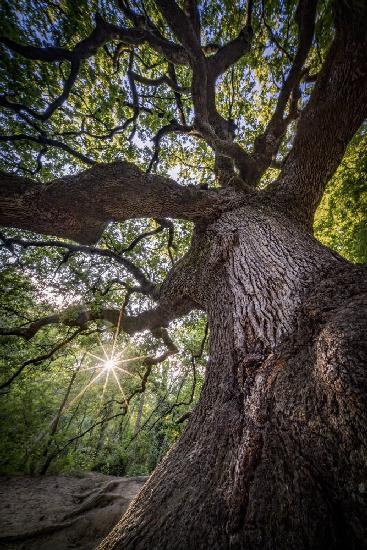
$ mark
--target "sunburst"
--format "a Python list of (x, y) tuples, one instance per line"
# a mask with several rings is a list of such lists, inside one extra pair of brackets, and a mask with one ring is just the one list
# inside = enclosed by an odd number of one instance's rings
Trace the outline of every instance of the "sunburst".
[(96, 337), (103, 356), (92, 353), (87, 350), (83, 350), (85, 354), (94, 360), (95, 364), (89, 367), (80, 369), (81, 372), (88, 371), (93, 371), (97, 373), (90, 381), (78, 394), (70, 403), (69, 406), (82, 397), (89, 388), (97, 382), (102, 382), (103, 386), (101, 394), (101, 400), (103, 400), (104, 396), (110, 380), (113, 380), (113, 383), (116, 384), (125, 402), (128, 402), (127, 398), (122, 386), (122, 378), (125, 376), (135, 377), (140, 381), (139, 377), (122, 366), (138, 360), (145, 359), (146, 355), (124, 358), (124, 354), (126, 351), (126, 347), (119, 351), (116, 351), (116, 347), (117, 339), (120, 329), (123, 312), (123, 306), (120, 311), (118, 321), (110, 350), (104, 345), (99, 336)]

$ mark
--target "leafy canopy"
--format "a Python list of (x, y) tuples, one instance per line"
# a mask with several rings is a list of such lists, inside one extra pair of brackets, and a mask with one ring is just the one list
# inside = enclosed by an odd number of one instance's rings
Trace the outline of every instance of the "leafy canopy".
[[(109, 308), (131, 316), (151, 306), (153, 298), (139, 289), (134, 270), (117, 260), (122, 253), (153, 285), (159, 285), (189, 246), (192, 228), (188, 222), (142, 219), (108, 225), (97, 246), (112, 253), (106, 256), (63, 248), (61, 238), (57, 247), (42, 245), (40, 235), (8, 229), (2, 233), (1, 264), (1, 326), (18, 327), (61, 311), (61, 323), (46, 324), (31, 339), (2, 335), (1, 375), (4, 385), (1, 400), (2, 455), (7, 457), (0, 467), (5, 471), (54, 469), (97, 468), (110, 473), (143, 473), (151, 470), (182, 429), (181, 417), (190, 411), (200, 392), (206, 353), (206, 321), (198, 312), (173, 325), (178, 353), (165, 355), (164, 339), (148, 332), (130, 337), (98, 317), (98, 313)], [(171, 176), (184, 185), (217, 186), (214, 153), (207, 143), (188, 132), (176, 132), (177, 126), (191, 126), (194, 117), (190, 69), (183, 64), (174, 65), (145, 41), (137, 46), (110, 40), (80, 62), (76, 69), (67, 59), (50, 62), (31, 59), (3, 43), (0, 69), (1, 169), (43, 181), (77, 172), (97, 162), (128, 160), (147, 170)], [(253, 4), (252, 24), (254, 37), (251, 50), (217, 79), (217, 111), (234, 125), (237, 142), (250, 152), (256, 138), (264, 132), (297, 49), (296, 2), (265, 1)], [(92, 34), (99, 16), (110, 23), (129, 28), (134, 17), (147, 18), (167, 40), (175, 40), (154, 1), (116, 2), (109, 0), (59, 0), (3, 0), (0, 10), (4, 36), (15, 42), (44, 48), (55, 47), (71, 50)], [(367, 185), (366, 137), (363, 129), (351, 144), (343, 163), (330, 182), (316, 216), (315, 231), (320, 240), (353, 262), (367, 262), (367, 231), (366, 227)], [(246, 23), (247, 1), (200, 2), (201, 34), (207, 56), (240, 34)], [(332, 37), (330, 2), (319, 2), (315, 32), (304, 77), (299, 84), (299, 106), (306, 104), (313, 86), (313, 77), (320, 70)], [(102, 344), (109, 354), (116, 336), (116, 348), (123, 351), (127, 373), (118, 373), (121, 387), (105, 376), (91, 384), (101, 362), (85, 352), (103, 356)], [(296, 122), (290, 124), (274, 164), (263, 176), (263, 184), (275, 178), (278, 165), (290, 150)], [(72, 324), (82, 310), (97, 315), (80, 330)], [(49, 117), (44, 114), (59, 97), (60, 104)], [(158, 359), (152, 367), (146, 357)], [(9, 238), (21, 241), (9, 245)]]

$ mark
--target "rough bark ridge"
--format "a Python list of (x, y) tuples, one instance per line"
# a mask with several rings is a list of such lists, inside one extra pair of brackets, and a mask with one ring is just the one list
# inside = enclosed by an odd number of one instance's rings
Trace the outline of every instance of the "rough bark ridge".
[[(161, 138), (172, 130), (205, 140), (214, 152), (216, 178), (222, 189), (207, 190), (181, 186), (169, 178), (145, 173), (128, 162), (103, 163), (79, 174), (55, 180), (46, 186), (16, 175), (3, 175), (0, 184), (1, 224), (90, 243), (97, 240), (106, 223), (140, 217), (169, 217), (191, 220), (195, 225), (191, 249), (159, 286), (148, 281), (143, 271), (114, 251), (69, 243), (48, 243), (68, 250), (110, 257), (122, 264), (139, 282), (138, 290), (157, 302), (156, 308), (122, 320), (121, 328), (130, 334), (146, 329), (157, 330), (196, 307), (207, 312), (210, 329), (210, 359), (202, 395), (181, 439), (158, 467), (121, 521), (99, 549), (202, 549), (337, 550), (366, 548), (367, 502), (366, 369), (367, 286), (365, 269), (355, 268), (316, 242), (310, 232), (313, 216), (327, 182), (339, 164), (349, 142), (367, 115), (367, 6), (358, 0), (334, 2), (335, 34), (308, 102), (299, 115), (300, 82), (307, 72), (305, 64), (312, 44), (317, 12), (317, 1), (299, 0), (295, 15), (298, 29), (298, 45), (279, 94), (277, 106), (262, 135), (257, 137), (252, 153), (238, 145), (232, 120), (225, 120), (216, 108), (215, 81), (251, 49), (253, 3), (248, 1), (246, 24), (237, 37), (208, 55), (200, 40), (200, 11), (195, 0), (184, 1), (184, 9), (173, 0), (156, 0), (155, 4), (176, 42), (166, 39), (150, 17), (134, 11), (125, 0), (118, 4), (131, 27), (117, 27), (97, 17), (95, 30), (72, 50), (24, 46), (1, 36), (0, 41), (17, 54), (44, 62), (66, 60), (73, 65), (62, 94), (43, 114), (0, 97), (0, 105), (17, 114), (46, 118), (66, 100), (80, 63), (109, 41), (118, 40), (120, 48), (147, 44), (169, 64), (169, 74), (155, 80), (134, 73), (132, 51), (127, 76), (131, 86), (135, 122), (140, 109), (135, 80), (155, 86), (164, 81), (174, 92), (180, 117), (160, 129), (155, 139), (156, 151), (148, 170), (156, 163)], [(256, 189), (259, 179), (274, 160), (291, 121), (299, 117), (293, 145), (282, 164), (279, 178), (264, 190)], [(191, 72), (192, 126), (186, 123), (174, 65), (185, 65)], [(21, 134), (0, 137), (2, 142), (28, 141), (61, 148), (91, 166), (95, 162), (52, 137)], [(24, 327), (3, 329), (4, 334), (30, 338), (46, 324), (66, 322), (57, 313)], [(95, 317), (84, 311), (72, 321), (80, 330)], [(4, 246), (40, 246), (20, 239), (3, 237)], [(118, 323), (118, 311), (106, 310), (98, 316)], [(174, 349), (166, 333), (161, 331), (170, 350)]]
[(367, 283), (365, 270), (351, 267), (315, 242), (301, 227), (266, 207), (254, 209), (248, 207), (224, 215), (197, 234), (195, 264), (203, 278), (195, 284), (195, 300), (207, 310), (210, 324), (210, 363), (201, 399), (182, 438), (158, 467), (123, 519), (100, 548), (160, 548), (218, 548), (285, 549), (364, 548), (366, 533), (366, 431), (367, 411), (365, 401), (367, 382), (364, 366), (367, 349), (359, 344), (366, 341)]

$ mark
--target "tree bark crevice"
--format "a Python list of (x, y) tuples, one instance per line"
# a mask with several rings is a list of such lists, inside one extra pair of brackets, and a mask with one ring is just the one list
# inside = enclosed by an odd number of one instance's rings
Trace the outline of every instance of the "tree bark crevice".
[[(210, 359), (200, 400), (182, 437), (157, 468), (138, 497), (120, 523), (99, 548), (104, 549), (144, 548), (165, 549), (215, 548), (220, 549), (319, 549), (364, 548), (366, 511), (365, 479), (367, 474), (366, 454), (367, 378), (364, 366), (367, 350), (360, 342), (366, 341), (367, 282), (365, 269), (355, 268), (323, 247), (281, 213), (253, 210), (249, 206), (223, 215), (196, 235), (192, 260), (203, 277), (195, 283), (195, 298), (208, 312), (210, 331)], [(241, 258), (246, 258), (246, 273), (243, 269)]]
[[(200, 10), (196, 1), (157, 0), (143, 15), (123, 1), (118, 4), (131, 28), (120, 27), (97, 17), (94, 31), (71, 50), (20, 45), (5, 37), (0, 40), (6, 47), (28, 59), (51, 62), (65, 60), (75, 65), (60, 94), (42, 114), (8, 99), (10, 92), (0, 98), (0, 104), (17, 117), (28, 133), (0, 136), (0, 141), (14, 143), (26, 141), (39, 145), (57, 147), (93, 167), (87, 171), (58, 178), (45, 185), (14, 174), (0, 174), (0, 223), (5, 226), (42, 233), (89, 244), (97, 241), (108, 223), (140, 218), (170, 218), (190, 221), (195, 226), (190, 249), (159, 286), (149, 282), (140, 268), (120, 256), (120, 262), (140, 283), (140, 289), (159, 303), (154, 309), (122, 318), (121, 328), (131, 335), (148, 327), (162, 338), (169, 351), (147, 361), (150, 368), (176, 349), (162, 326), (196, 308), (206, 312), (210, 331), (209, 359), (201, 396), (180, 439), (161, 462), (123, 518), (101, 545), (99, 550), (196, 550), (367, 550), (367, 269), (353, 266), (312, 237), (313, 216), (327, 184), (340, 163), (348, 145), (367, 116), (367, 3), (359, 0), (333, 1), (334, 34), (317, 30), (329, 18), (325, 7), (312, 0), (282, 6), (281, 14), (270, 16), (287, 34), (283, 41), (297, 45), (292, 64), (278, 65), (273, 75), (288, 71), (264, 133), (255, 140), (252, 154), (235, 141), (235, 124), (220, 113), (237, 111), (216, 96), (216, 79), (250, 50), (254, 35), (251, 27), (252, 1), (247, 2), (247, 22), (239, 35), (208, 57), (200, 41)], [(155, 53), (170, 64), (169, 79), (139, 77), (144, 85), (173, 84), (175, 94), (165, 113), (161, 97), (142, 107), (133, 72), (138, 56), (131, 52), (127, 72), (132, 101), (134, 130), (139, 109), (168, 118), (154, 139), (156, 149), (148, 171), (156, 164), (161, 137), (173, 129), (203, 139), (215, 154), (214, 172), (221, 189), (179, 184), (171, 178), (145, 172), (129, 162), (94, 163), (91, 158), (43, 132), (25, 113), (36, 119), (50, 116), (68, 97), (79, 70), (79, 62), (94, 55), (100, 47), (113, 40), (121, 40), (113, 57), (116, 61), (124, 46), (150, 46), (154, 56), (140, 56), (149, 72), (155, 69)], [(277, 155), (291, 120), (298, 120), (291, 148), (281, 165), (280, 177), (261, 191), (255, 187)], [(311, 93), (299, 91), (306, 65), (313, 66), (315, 24), (317, 36), (331, 43)], [(86, 322), (103, 318), (119, 324), (120, 312), (107, 308), (99, 312), (81, 311), (64, 323), (82, 330)], [(30, 338), (46, 324), (63, 322), (62, 315), (56, 314), (17, 329), (3, 330), (3, 334)], [(177, 73), (191, 89), (191, 100), (181, 101), (174, 64), (186, 67)], [(243, 119), (239, 108), (240, 126), (251, 134), (256, 124)], [(54, 135), (72, 138), (89, 134), (83, 129)], [(250, 74), (261, 62), (257, 52), (248, 67)], [(242, 68), (237, 90), (247, 89)], [(86, 253), (86, 247), (69, 244), (67, 249)], [(293, 14), (299, 27), (298, 38), (292, 30)], [(180, 125), (172, 117), (171, 108), (179, 111)], [(111, 253), (95, 248), (93, 253), (111, 257)], [(163, 33), (177, 37), (179, 44), (165, 38)], [(119, 126), (102, 135), (112, 138)], [(272, 85), (259, 93), (267, 97)], [(10, 384), (27, 362), (4, 385)], [(11, 238), (2, 240), (11, 250)]]
[(230, 189), (202, 190), (198, 187), (180, 185), (170, 178), (158, 175), (146, 174), (133, 164), (126, 162), (116, 162), (107, 164), (99, 164), (86, 171), (54, 180), (45, 185), (30, 179), (10, 174), (0, 173), (0, 223), (4, 226), (10, 226), (65, 238), (69, 238), (85, 244), (96, 242), (109, 221), (123, 221), (136, 218), (179, 218), (196, 222), (218, 216), (222, 212), (244, 203), (248, 200), (248, 195)]

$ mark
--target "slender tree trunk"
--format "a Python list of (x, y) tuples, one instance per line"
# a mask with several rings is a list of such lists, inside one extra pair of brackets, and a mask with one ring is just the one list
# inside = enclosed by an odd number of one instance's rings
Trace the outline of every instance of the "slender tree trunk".
[(140, 396), (137, 414), (135, 423), (134, 425), (133, 436), (136, 436), (140, 430), (142, 417), (144, 407), (145, 399), (145, 392), (142, 392)]
[[(99, 455), (103, 448), (105, 441), (105, 435), (107, 430), (108, 424), (109, 423), (105, 422), (101, 424), (101, 425), (98, 436), (95, 453), (95, 460), (97, 461)], [(112, 402), (111, 402), (106, 406), (103, 417), (109, 417), (111, 413), (112, 409)]]
[(207, 311), (210, 327), (210, 360), (201, 397), (182, 437), (157, 468), (122, 520), (99, 548), (104, 549), (269, 549), (360, 549), (366, 547), (367, 505), (366, 362), (367, 318), (367, 284), (364, 270), (352, 266), (323, 247), (297, 222), (264, 205), (253, 210), (250, 206), (223, 215), (196, 233), (193, 244), (193, 270), (203, 273), (201, 280), (192, 291), (192, 298)]
[(133, 458), (134, 462), (137, 462), (138, 458), (138, 439), (137, 437), (141, 427), (141, 423), (144, 406), (145, 400), (145, 392), (144, 392), (140, 394), (137, 413), (134, 425), (133, 432), (133, 436), (134, 440), (133, 445)]
[(40, 467), (40, 475), (45, 475), (50, 467), (51, 463), (57, 455), (55, 452), (50, 452), (54, 439), (55, 435), (57, 432), (60, 420), (64, 410), (74, 383), (76, 377), (81, 367), (81, 362), (75, 371), (73, 372), (68, 385), (66, 391), (60, 404), (59, 408), (50, 425), (50, 430), (46, 444), (42, 454), (42, 464)]

